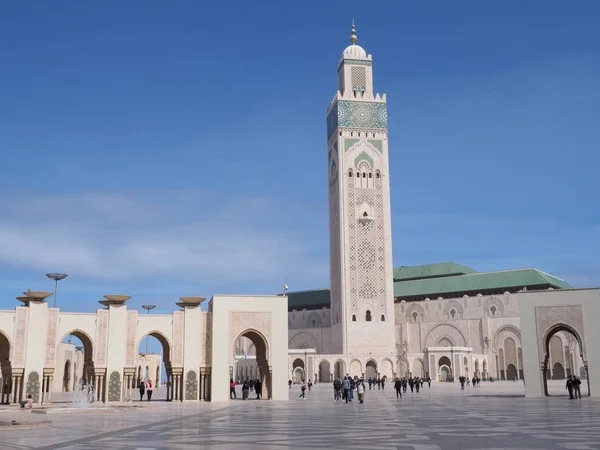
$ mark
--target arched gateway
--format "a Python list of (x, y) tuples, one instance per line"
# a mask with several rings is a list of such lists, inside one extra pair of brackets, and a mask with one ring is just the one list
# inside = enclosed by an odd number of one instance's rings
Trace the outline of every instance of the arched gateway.
[[(205, 298), (184, 296), (178, 304), (181, 309), (168, 314), (143, 314), (127, 308), (126, 303), (130, 297), (123, 295), (106, 295), (101, 308), (90, 314), (70, 313), (51, 308), (46, 300), (52, 293), (28, 291), (19, 299), (24, 305), (9, 311), (0, 311), (0, 402), (16, 404), (30, 392), (37, 403), (51, 403), (53, 391), (79, 389), (81, 384), (90, 387), (95, 402), (119, 403), (133, 400), (140, 378), (159, 377), (159, 372), (140, 365), (138, 356), (140, 343), (148, 336), (155, 336), (162, 345), (162, 357), (166, 372), (167, 401), (228, 400), (229, 380), (234, 364), (233, 347), (236, 339), (242, 335), (252, 341), (263, 386), (263, 399), (288, 400), (287, 363), (288, 355), (287, 296), (213, 296), (206, 312), (200, 307)], [(68, 335), (76, 336), (83, 345), (76, 348), (73, 344), (66, 353), (64, 339)]]

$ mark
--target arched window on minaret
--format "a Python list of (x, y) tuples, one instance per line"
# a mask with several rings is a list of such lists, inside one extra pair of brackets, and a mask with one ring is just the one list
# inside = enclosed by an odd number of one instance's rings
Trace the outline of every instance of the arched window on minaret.
[(380, 178), (381, 175), (379, 170), (376, 170), (376, 178)]
[(365, 320), (369, 322), (372, 321), (371, 311), (367, 309), (366, 314)]
[(352, 321), (355, 322), (356, 322), (356, 316), (354, 313), (352, 316)]
[(353, 176), (353, 172), (352, 169), (349, 169), (348, 176), (351, 177)]
[(385, 315), (381, 315), (381, 320), (382, 322), (385, 321)]

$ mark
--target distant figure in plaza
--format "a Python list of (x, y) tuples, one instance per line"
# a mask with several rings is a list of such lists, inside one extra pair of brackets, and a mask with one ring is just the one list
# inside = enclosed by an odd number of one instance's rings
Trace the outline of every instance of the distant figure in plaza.
[(465, 377), (465, 381), (468, 388), (470, 385), (470, 379), (469, 377)]
[(575, 397), (573, 395), (573, 381), (571, 376), (569, 375), (567, 378), (566, 384), (566, 388), (568, 391), (569, 395), (569, 399), (575, 399)]
[(258, 378), (255, 382), (254, 387), (256, 394), (256, 399), (260, 399), (262, 394), (262, 384), (260, 380)]
[(577, 398), (581, 399), (581, 388), (580, 390), (581, 381), (577, 376), (573, 376), (573, 380), (572, 384), (573, 384), (574, 397)]
[(428, 375), (427, 380), (428, 386), (430, 389), (431, 385), (431, 379)]
[(146, 390), (146, 386), (144, 380), (140, 381), (139, 385), (140, 401), (143, 401), (143, 398)]
[(411, 377), (409, 377), (408, 383), (412, 394), (413, 391), (414, 393), (414, 379)]
[(248, 399), (249, 391), (249, 383), (246, 381), (244, 381), (242, 387), (242, 399), (244, 400)]
[(357, 384), (357, 393), (360, 405), (361, 404), (363, 404), (364, 398), (365, 388), (364, 381), (361, 379), (360, 379)]
[(306, 399), (305, 394), (307, 387), (305, 380), (302, 380), (301, 385), (301, 393), (299, 397), (300, 398)]
[(381, 388), (381, 379), (379, 378), (377, 378), (377, 382), (376, 380), (378, 389), (379, 391)]
[(26, 409), (32, 409), (33, 404), (33, 400), (32, 395), (28, 395), (26, 399), (22, 399), (20, 402), (20, 407)]
[(151, 401), (153, 390), (153, 384), (151, 380), (148, 380), (146, 388), (147, 396), (147, 400), (150, 401)]
[(232, 377), (230, 380), (230, 399), (236, 399), (236, 392), (235, 390), (236, 386), (236, 382), (235, 382)]
[(288, 384), (289, 389), (291, 390), (292, 385), (292, 381), (293, 380), (289, 379)]
[(464, 376), (460, 376), (459, 379), (460, 384), (461, 388), (461, 390), (464, 390), (465, 385), (465, 381), (466, 381)]
[(334, 391), (334, 401), (338, 402), (341, 398), (342, 383), (341, 382), (337, 377), (334, 381), (333, 385)]
[(471, 382), (472, 380), (472, 387), (476, 387), (476, 382), (477, 380), (475, 376), (473, 376)]
[(342, 382), (342, 389), (343, 397), (345, 400), (347, 404), (348, 402), (350, 386), (350, 381), (347, 376), (345, 376), (343, 381)]
[(397, 398), (402, 398), (402, 394), (401, 391), (402, 387), (402, 383), (400, 379), (398, 378), (397, 377), (394, 383), (394, 386), (396, 393)]
[(421, 384), (419, 377), (415, 377), (414, 383), (415, 381), (415, 387), (416, 393), (419, 393), (420, 388)]
[(311, 379), (309, 379), (308, 384), (307, 384), (309, 392), (310, 392), (313, 386), (313, 384)]
[(371, 377), (370, 376), (368, 380), (369, 390), (373, 389), (372, 388), (373, 381)]
[(355, 380), (354, 379), (350, 377), (348, 380), (349, 382), (349, 387), (347, 395), (347, 400), (350, 402), (354, 401), (353, 400), (353, 393), (356, 386)]
[(419, 379), (420, 381), (421, 388), (423, 388), (424, 382), (425, 381), (424, 378), (421, 378)]
[(405, 376), (402, 380), (402, 383), (403, 393), (406, 393), (407, 389), (407, 388), (408, 383)]
[(383, 391), (385, 386), (386, 380), (387, 380), (385, 376), (381, 379), (381, 388)]

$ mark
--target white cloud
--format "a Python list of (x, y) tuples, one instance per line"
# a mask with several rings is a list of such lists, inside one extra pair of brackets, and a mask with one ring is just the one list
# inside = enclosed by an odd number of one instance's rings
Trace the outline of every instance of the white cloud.
[(74, 277), (118, 281), (164, 278), (200, 282), (206, 285), (218, 285), (240, 283), (282, 282), (291, 278), (303, 282), (322, 283), (323, 276), (328, 277), (327, 263), (310, 244), (312, 240), (306, 234), (311, 231), (295, 229), (292, 218), (279, 212), (279, 206), (264, 198), (239, 198), (225, 201), (206, 191), (162, 191), (137, 194), (107, 193), (92, 193), (51, 196), (38, 196), (34, 194), (17, 194), (0, 200), (0, 265), (44, 271), (61, 269)]

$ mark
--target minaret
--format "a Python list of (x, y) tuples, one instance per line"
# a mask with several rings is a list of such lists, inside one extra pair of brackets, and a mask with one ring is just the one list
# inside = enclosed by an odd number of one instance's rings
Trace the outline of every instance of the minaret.
[(344, 51), (338, 65), (338, 90), (328, 109), (327, 126), (329, 177), (331, 315), (332, 350), (335, 353), (350, 355), (387, 355), (395, 352), (393, 279), (386, 97), (373, 94), (372, 56), (356, 43), (358, 39), (353, 22), (349, 46)]

